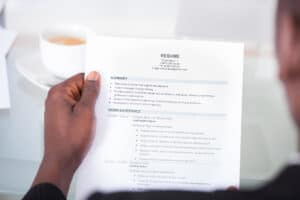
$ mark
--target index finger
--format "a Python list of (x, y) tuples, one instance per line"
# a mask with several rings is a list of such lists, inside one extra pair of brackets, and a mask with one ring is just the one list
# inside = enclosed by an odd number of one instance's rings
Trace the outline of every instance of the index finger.
[(80, 99), (82, 90), (84, 85), (84, 73), (79, 73), (64, 81), (57, 86), (60, 87), (64, 88), (65, 92), (72, 98), (77, 101)]
[(84, 73), (81, 73), (77, 74), (66, 80), (60, 83), (59, 85), (61, 85), (65, 87), (77, 87), (82, 89), (82, 88), (84, 84)]

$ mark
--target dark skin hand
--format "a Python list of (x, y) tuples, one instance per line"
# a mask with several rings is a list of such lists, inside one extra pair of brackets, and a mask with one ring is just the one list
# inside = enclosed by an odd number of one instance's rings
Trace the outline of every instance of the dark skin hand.
[(99, 93), (100, 85), (100, 75), (96, 72), (91, 72), (84, 80), (84, 74), (80, 74), (76, 75), (62, 83), (55, 86), (49, 91), (45, 107), (45, 133), (44, 140), (45, 144), (44, 156), (38, 172), (32, 186), (42, 183), (52, 183), (62, 190), (65, 195), (67, 195), (72, 178), (77, 168), (78, 168), (88, 151), (92, 141), (95, 127), (94, 123), (95, 119), (95, 104)]

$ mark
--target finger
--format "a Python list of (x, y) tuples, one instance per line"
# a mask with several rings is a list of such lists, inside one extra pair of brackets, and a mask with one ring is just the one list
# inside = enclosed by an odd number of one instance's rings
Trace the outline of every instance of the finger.
[(94, 109), (99, 92), (100, 88), (100, 75), (98, 72), (94, 71), (89, 73), (84, 83), (83, 89), (80, 101), (79, 103), (81, 103), (78, 105), (86, 107), (91, 110), (95, 110)]
[(233, 191), (231, 192), (238, 191), (238, 188), (234, 186), (229, 186), (231, 187), (228, 187), (227, 191)]
[(59, 84), (61, 86), (76, 86), (80, 88), (82, 88), (84, 83), (84, 73), (81, 73), (77, 74), (66, 80)]
[(81, 96), (81, 92), (83, 88), (84, 84), (84, 74), (82, 73), (78, 74), (77, 74), (66, 80), (60, 84), (59, 85), (65, 93), (67, 96), (68, 94), (69, 99), (76, 101), (80, 101), (79, 100)]
[(57, 85), (51, 88), (48, 94), (46, 101), (46, 110), (49, 114), (49, 112), (53, 112), (57, 114), (57, 115), (66, 114), (73, 111), (73, 108), (75, 104), (79, 101), (81, 95), (81, 91), (84, 83), (84, 74), (78, 74)]

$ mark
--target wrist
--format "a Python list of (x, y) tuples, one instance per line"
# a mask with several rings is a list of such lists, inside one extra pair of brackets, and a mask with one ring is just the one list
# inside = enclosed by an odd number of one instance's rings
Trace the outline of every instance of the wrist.
[(66, 195), (67, 195), (73, 176), (77, 168), (77, 167), (74, 166), (69, 164), (69, 165), (64, 162), (58, 161), (60, 160), (53, 159), (46, 157), (44, 157), (41, 163), (37, 174), (33, 183), (33, 186), (43, 183), (50, 183), (56, 186)]
[[(62, 172), (69, 173), (75, 173), (80, 164), (79, 158), (78, 160), (75, 155), (75, 154), (68, 153), (67, 155), (57, 153), (45, 153), (43, 159), (41, 163), (41, 166), (50, 166), (53, 168)], [(68, 156), (71, 155), (73, 156)]]

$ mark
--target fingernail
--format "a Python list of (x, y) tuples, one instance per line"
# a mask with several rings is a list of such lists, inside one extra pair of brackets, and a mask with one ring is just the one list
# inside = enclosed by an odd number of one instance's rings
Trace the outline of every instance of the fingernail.
[(87, 80), (92, 81), (98, 81), (100, 77), (100, 74), (98, 72), (94, 71), (93, 71), (89, 73), (87, 77)]

